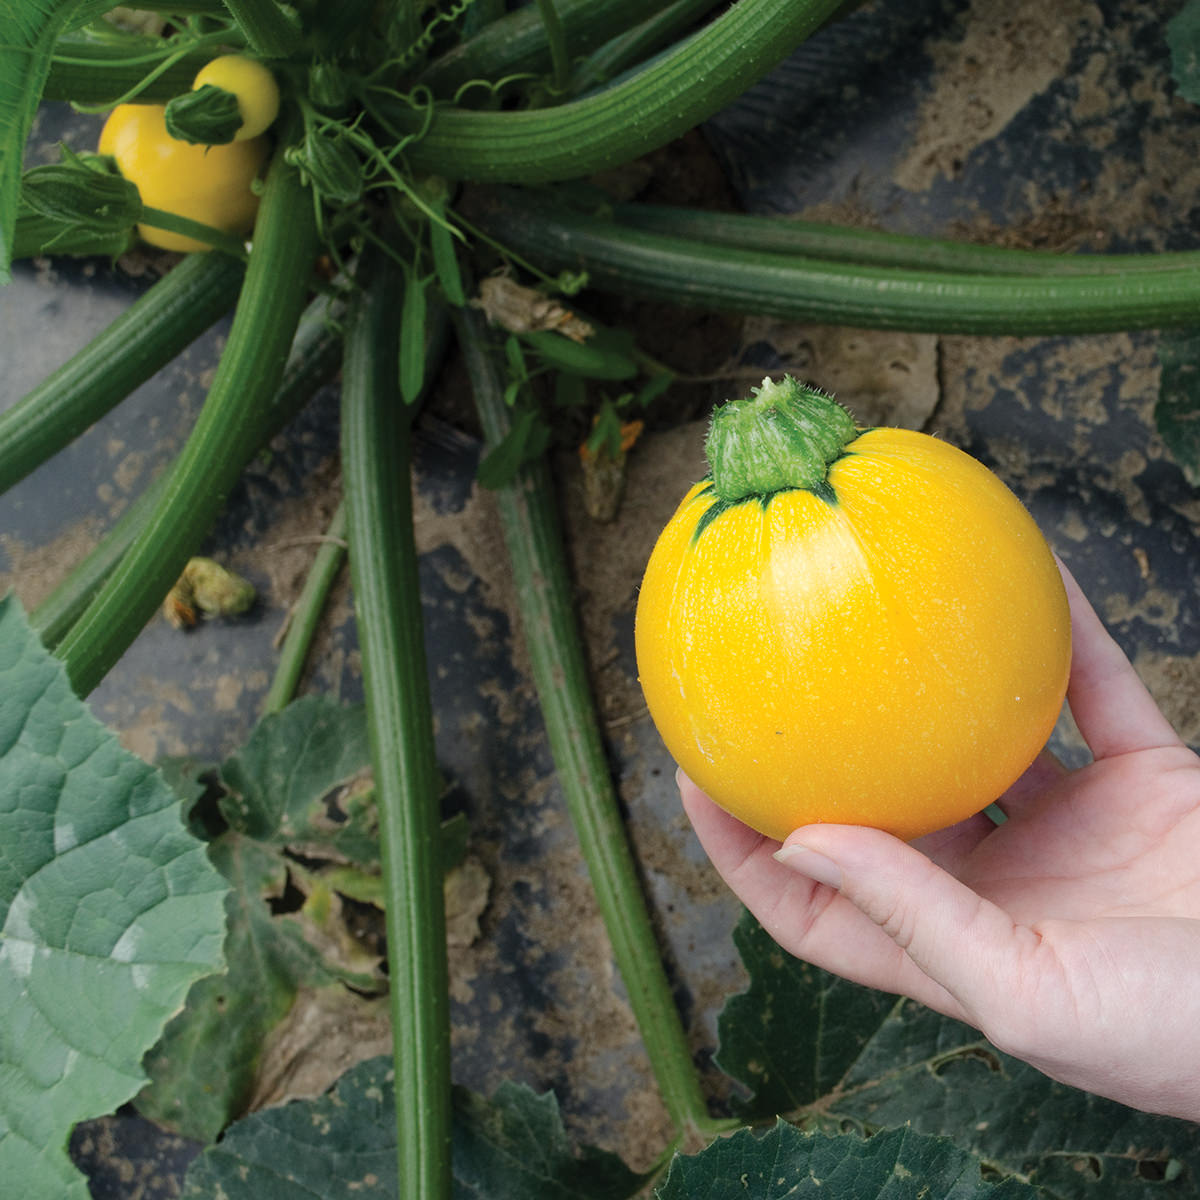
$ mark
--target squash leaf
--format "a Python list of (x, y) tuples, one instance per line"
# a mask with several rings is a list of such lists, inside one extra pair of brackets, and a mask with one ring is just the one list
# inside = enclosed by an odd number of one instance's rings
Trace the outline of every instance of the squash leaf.
[(234, 830), (263, 843), (303, 850), (318, 843), (363, 868), (379, 864), (378, 830), (364, 707), (341, 705), (325, 696), (303, 697), (259, 722), (245, 745), (221, 766), (221, 781), (229, 793), (221, 799), (222, 814)]
[(822, 1098), (837, 1085), (897, 1003), (895, 997), (845, 982), (786, 954), (747, 912), (734, 931), (734, 942), (751, 978), (748, 992), (728, 998), (718, 1020), (719, 1049), (715, 1060), (720, 1069), (750, 1089), (754, 1099), (738, 1105), (742, 1116), (768, 1118), (793, 1112)]
[(654, 1192), (657, 1200), (821, 1200), (1036, 1200), (1040, 1193), (1025, 1182), (1010, 1177), (997, 1183), (983, 1180), (979, 1161), (946, 1139), (916, 1133), (906, 1128), (887, 1129), (867, 1139), (853, 1134), (830, 1135), (818, 1132), (802, 1132), (782, 1121), (760, 1137), (746, 1129), (710, 1145), (697, 1156), (675, 1156), (665, 1183)]
[[(219, 1144), (209, 1147), (193, 1162), (184, 1184), (183, 1200), (205, 1200), (218, 1195), (230, 1200), (291, 1200), (298, 1195), (319, 1196), (324, 1200), (391, 1200), (398, 1194), (395, 1153), (394, 1094), (391, 1059), (378, 1056), (348, 1071), (330, 1094), (311, 1101), (299, 1101), (257, 1113), (233, 1125)], [(612, 1154), (587, 1148), (577, 1156), (571, 1151), (553, 1095), (537, 1096), (524, 1086), (505, 1084), (489, 1102), (463, 1089), (455, 1089), (453, 1139), (453, 1195), (456, 1200), (626, 1200), (646, 1183)]]
[(630, 1171), (616, 1155), (587, 1146), (576, 1156), (572, 1152), (553, 1093), (538, 1095), (522, 1084), (502, 1083), (490, 1101), (463, 1088), (456, 1089), (454, 1098), (453, 1169), (455, 1200), (623, 1200), (640, 1190), (647, 1178)]
[(540, 458), (550, 444), (550, 430), (535, 409), (522, 406), (518, 409), (511, 428), (501, 441), (488, 451), (478, 466), (477, 479), (481, 486), (490, 489), (498, 489), (513, 481), (525, 465)]
[(0, 600), (0, 856), (0, 1115), (0, 1175), (6, 1195), (87, 1200), (88, 1188), (66, 1156), (66, 1141), (75, 1122), (109, 1113), (136, 1093), (145, 1080), (140, 1061), (198, 978), (220, 969), (225, 885), (206, 857), (204, 846), (182, 826), (179, 799), (158, 773), (126, 751), (71, 691), (61, 664), (44, 650), (13, 596)]
[[(212, 1142), (231, 1121), (279, 1095), (310, 1095), (328, 1085), (349, 1064), (378, 1051), (374, 1037), (382, 1025), (375, 997), (385, 988), (377, 949), (352, 934), (343, 898), (380, 906), (378, 827), (364, 707), (311, 695), (261, 719), (247, 740), (215, 773), (186, 761), (171, 768), (176, 788), (192, 804), (197, 800), (196, 777), (205, 777), (214, 789), (194, 811), (198, 825), (220, 813), (229, 826), (210, 828), (210, 858), (232, 886), (227, 902), (226, 975), (199, 981), (144, 1063), (153, 1083), (136, 1098), (140, 1113), (193, 1139)], [(447, 871), (467, 855), (467, 821), (462, 817), (443, 826), (443, 854)], [(321, 1035), (325, 1017), (337, 1033)]]
[(721, 1015), (719, 1065), (754, 1093), (744, 1106), (751, 1114), (776, 1113), (829, 1131), (890, 1129), (908, 1125), (917, 1133), (946, 1138), (1002, 1175), (1020, 1175), (1057, 1200), (1145, 1200), (1162, 1195), (1164, 1183), (1174, 1183), (1179, 1195), (1194, 1194), (1200, 1174), (1200, 1128), (1185, 1122), (1146, 1114), (1057, 1083), (1027, 1065), (996, 1050), (977, 1031), (916, 1004), (856, 987), (785, 954), (745, 913), (736, 935), (751, 980), (747, 991), (730, 999)]
[[(348, 1009), (365, 1001), (340, 985), (344, 974), (316, 946), (317, 931), (305, 912), (274, 912), (296, 866), (284, 853), (294, 849), (312, 858), (370, 868), (378, 866), (378, 839), (364, 709), (317, 696), (303, 698), (260, 720), (243, 747), (228, 758), (217, 773), (219, 811), (229, 825), (210, 845), (210, 858), (232, 887), (226, 902), (228, 974), (199, 981), (145, 1062), (152, 1082), (136, 1099), (139, 1112), (195, 1140), (212, 1141), (234, 1118), (243, 1115), (259, 1084), (265, 1049), (305, 988), (340, 992)], [(189, 778), (204, 772), (195, 765), (177, 772), (176, 788), (194, 798)], [(363, 990), (373, 990), (367, 978), (347, 980)]]
[(161, 1040), (146, 1057), (145, 1068), (152, 1082), (136, 1099), (137, 1109), (144, 1115), (192, 1139), (212, 1142), (233, 1118), (245, 1111), (254, 1087), (266, 1039), (287, 1015), (303, 986), (333, 983), (333, 976), (294, 921), (273, 916), (265, 896), (282, 893), (287, 878), (283, 858), (238, 835), (230, 833), (213, 845), (210, 856), (233, 887), (226, 903), (228, 926), (225, 948), (229, 969), (226, 975), (198, 980), (188, 995), (185, 1008), (168, 1025)]
[(0, 7), (0, 284), (8, 281), (13, 249), (13, 235), (18, 204), (24, 149), (48, 74), (55, 41), (64, 30), (110, 8), (113, 4), (79, 0), (9, 0)]

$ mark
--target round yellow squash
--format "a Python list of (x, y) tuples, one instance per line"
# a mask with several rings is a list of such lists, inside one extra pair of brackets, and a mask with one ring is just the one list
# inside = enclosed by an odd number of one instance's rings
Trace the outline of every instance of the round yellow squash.
[[(121, 175), (135, 184), (144, 205), (204, 223), (226, 233), (238, 235), (251, 231), (260, 202), (252, 187), (267, 159), (271, 143), (265, 136), (216, 146), (192, 145), (171, 137), (166, 128), (164, 105), (121, 104), (114, 109), (102, 128), (98, 145), (99, 154), (112, 156)], [(208, 251), (211, 244), (146, 223), (137, 226), (142, 239), (160, 248), (182, 252)]]
[(273, 74), (262, 62), (243, 55), (232, 54), (216, 57), (199, 70), (193, 81), (192, 90), (198, 90), (207, 85), (218, 87), (236, 97), (242, 125), (235, 135), (235, 140), (242, 141), (257, 137), (270, 127), (278, 115), (280, 107), (280, 90)]
[(991, 804), (1030, 764), (1051, 733), (1063, 702), (1070, 662), (1070, 621), (1064, 587), (1052, 554), (1028, 512), (999, 479), (969, 455), (928, 435), (894, 428), (856, 429), (850, 416), (829, 398), (787, 379), (755, 389), (750, 399), (718, 408), (707, 448), (713, 477), (692, 487), (661, 535), (649, 560), (637, 606), (636, 647), (639, 675), (651, 715), (670, 753), (697, 784), (730, 813), (775, 840), (813, 821), (870, 825), (908, 840), (962, 820)]

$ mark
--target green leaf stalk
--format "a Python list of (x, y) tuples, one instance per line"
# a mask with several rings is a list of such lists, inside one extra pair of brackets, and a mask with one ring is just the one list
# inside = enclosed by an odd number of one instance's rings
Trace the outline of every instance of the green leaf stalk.
[[(541, 458), (496, 492), (501, 520), (512, 565), (534, 679), (558, 776), (582, 849), (596, 897), (646, 1050), (670, 1117), (681, 1135), (711, 1130), (712, 1125), (683, 1026), (671, 990), (611, 778), (592, 697), (556, 513), (557, 502), (546, 462)], [(503, 397), (504, 387), (480, 316), (464, 309), (455, 318), (487, 444), (494, 447), (505, 438), (512, 418)]]
[(382, 872), (385, 900), (393, 1053), (397, 1089), (406, 1099), (396, 1106), (398, 1189), (407, 1200), (447, 1200), (450, 1195), (450, 1089), (449, 1004), (438, 802), (441, 787), (434, 746), (412, 518), (409, 421), (399, 393), (400, 306), (395, 299), (404, 285), (404, 271), (389, 255), (375, 254), (347, 335), (343, 373), (342, 458), (350, 560), (380, 826)]
[(137, 636), (202, 540), (248, 460), (258, 446), (305, 301), (318, 246), (311, 200), (296, 171), (277, 153), (268, 174), (245, 279), (227, 343), (202, 412), (170, 474), (160, 502), (122, 560), (56, 650), (81, 696), (94, 688)]

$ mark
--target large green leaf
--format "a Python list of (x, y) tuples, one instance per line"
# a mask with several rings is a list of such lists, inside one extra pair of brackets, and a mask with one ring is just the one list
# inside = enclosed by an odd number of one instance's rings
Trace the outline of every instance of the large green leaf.
[(453, 1171), (455, 1200), (623, 1200), (638, 1191), (646, 1179), (630, 1171), (619, 1157), (588, 1146), (575, 1156), (563, 1127), (556, 1099), (551, 1092), (539, 1096), (522, 1084), (502, 1083), (490, 1101), (464, 1089), (455, 1089)]
[[(291, 1200), (300, 1195), (328, 1200), (394, 1200), (397, 1188), (393, 1081), (391, 1058), (371, 1059), (346, 1073), (332, 1093), (314, 1101), (296, 1102), (257, 1113), (232, 1126), (223, 1141), (203, 1152), (188, 1171), (182, 1200)], [(645, 1182), (614, 1156), (592, 1149), (573, 1155), (553, 1095), (538, 1096), (523, 1086), (507, 1084), (488, 1102), (460, 1088), (455, 1093), (453, 1152), (454, 1200), (621, 1200), (634, 1194)]]
[[(228, 900), (227, 973), (218, 979), (200, 980), (145, 1063), (152, 1082), (136, 1100), (140, 1112), (192, 1138), (210, 1142), (262, 1092), (264, 1077), (279, 1072), (287, 1047), (303, 1058), (311, 1048), (293, 1045), (288, 1027), (305, 1026), (315, 1010), (335, 1015), (346, 1034), (378, 1023), (376, 996), (386, 988), (377, 953), (349, 931), (342, 896), (381, 905), (377, 820), (363, 706), (343, 706), (325, 697), (305, 697), (261, 720), (244, 745), (220, 768), (218, 807), (232, 826), (213, 840), (209, 855), (232, 886)], [(447, 870), (461, 862), (467, 850), (464, 819), (447, 823), (443, 835)], [(192, 803), (197, 799), (196, 777), (209, 775), (196, 764), (179, 763), (171, 771), (178, 792)], [(327, 1064), (336, 1072), (355, 1060), (336, 1038), (327, 1040)]]
[(909, 1126), (918, 1133), (949, 1137), (962, 1149), (1006, 1175), (1022, 1175), (1050, 1197), (1078, 1200), (1151, 1200), (1169, 1183), (1180, 1196), (1195, 1196), (1200, 1175), (1200, 1129), (1188, 1123), (1149, 1115), (1056, 1083), (1030, 1067), (997, 1051), (975, 1030), (915, 1004), (854, 987), (781, 952), (746, 913), (736, 934), (751, 979), (748, 991), (729, 1000), (721, 1017), (720, 1065), (756, 1093), (746, 1106), (751, 1113), (782, 1113), (828, 1129), (846, 1124), (866, 1131)]
[(70, 25), (113, 6), (86, 0), (6, 0), (0, 7), (0, 283), (8, 281), (24, 148), (49, 70), (55, 39)]
[(717, 1066), (750, 1089), (754, 1099), (740, 1106), (744, 1116), (771, 1117), (794, 1112), (821, 1099), (837, 1085), (896, 1003), (896, 998), (832, 977), (786, 954), (747, 912), (735, 930), (733, 938), (751, 979), (748, 991), (729, 999), (719, 1017)]
[(0, 1176), (6, 1196), (86, 1198), (86, 1186), (65, 1155), (66, 1141), (75, 1122), (110, 1112), (137, 1092), (144, 1080), (140, 1062), (195, 980), (220, 968), (225, 884), (207, 860), (203, 845), (183, 829), (177, 796), (154, 770), (127, 752), (71, 692), (61, 665), (45, 651), (12, 596), (0, 600), (0, 859)]
[(676, 1156), (665, 1183), (654, 1192), (658, 1200), (858, 1200), (1037, 1200), (1038, 1192), (1026, 1183), (1012, 1178), (993, 1183), (982, 1179), (979, 1162), (947, 1139), (918, 1134), (906, 1128), (890, 1129), (867, 1139), (851, 1134), (803, 1133), (781, 1121), (761, 1137), (744, 1130), (716, 1142), (696, 1156)]
[(834, 1114), (874, 1126), (907, 1123), (921, 1132), (944, 1134), (1006, 1172), (1020, 1172), (1052, 1196), (1082, 1200), (1146, 1200), (1161, 1196), (1168, 1182), (1180, 1196), (1195, 1196), (1200, 1175), (1200, 1129), (1190, 1123), (1149, 1115), (1057, 1083), (1022, 1062), (997, 1052), (974, 1029), (907, 1002), (883, 1023), (841, 1083)]
[(267, 1037), (288, 1013), (302, 987), (330, 984), (334, 978), (293, 920), (272, 915), (265, 897), (282, 894), (286, 881), (286, 865), (278, 855), (236, 834), (226, 835), (213, 845), (210, 856), (232, 886), (226, 905), (228, 928), (225, 951), (230, 968), (224, 976), (200, 980), (190, 991), (185, 1007), (168, 1026), (161, 1041), (146, 1058), (146, 1070), (152, 1082), (136, 1099), (141, 1113), (196, 1140), (212, 1141), (231, 1120), (245, 1111)]
[(319, 847), (321, 857), (334, 852), (363, 867), (379, 864), (378, 827), (364, 707), (342, 705), (325, 697), (303, 697), (261, 721), (243, 748), (222, 764), (221, 778), (230, 793), (221, 800), (222, 812), (234, 829), (259, 841), (302, 849)]

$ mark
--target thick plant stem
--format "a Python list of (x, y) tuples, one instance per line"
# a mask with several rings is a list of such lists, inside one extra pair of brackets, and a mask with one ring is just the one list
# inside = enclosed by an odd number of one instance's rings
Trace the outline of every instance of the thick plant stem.
[(143, 295), (87, 345), (0, 416), (0, 494), (68, 444), (178, 354), (235, 303), (245, 270), (240, 262), (219, 253), (189, 256)]
[[(30, 615), (30, 623), (48, 648), (53, 649), (78, 619), (146, 525), (164, 493), (170, 477), (168, 472), (155, 479), (124, 513), (84, 559), (78, 563)], [(341, 334), (334, 324), (342, 315), (341, 301), (321, 296), (309, 305), (299, 324), (284, 373), (259, 440), (260, 447), (282, 430), (323, 384), (332, 378), (341, 362)]]
[(350, 560), (380, 826), (396, 1090), (398, 1194), (408, 1200), (448, 1200), (451, 1186), (449, 1008), (438, 798), (440, 793), (424, 647), (416, 551), (412, 523), (409, 421), (399, 394), (397, 369), (404, 272), (389, 256), (379, 254), (347, 334), (343, 374), (342, 459)]
[(1200, 270), (1200, 251), (1142, 253), (1069, 253), (1019, 249), (941, 238), (899, 234), (754, 214), (717, 212), (669, 205), (628, 203), (615, 206), (612, 214), (618, 224), (732, 249), (910, 270), (1039, 277), (1156, 272), (1181, 269)]
[(570, 61), (562, 24), (556, 6), (555, 0), (536, 0), (545, 30), (553, 71), (553, 87), (560, 92), (565, 88), (570, 72)]
[(1200, 305), (1200, 272), (1191, 266), (1110, 274), (1101, 266), (1092, 274), (1078, 274), (1075, 260), (1062, 275), (973, 274), (879, 266), (733, 248), (630, 227), (568, 209), (527, 193), (491, 193), (484, 211), (471, 214), (477, 226), (510, 250), (549, 272), (586, 270), (591, 285), (601, 290), (700, 308), (865, 328), (991, 335), (1058, 335), (1193, 325)]
[[(189, 38), (185, 44), (175, 45), (162, 39), (131, 34), (99, 40), (84, 31), (72, 31), (57, 38), (42, 100), (57, 100), (85, 106), (113, 105), (132, 95), (140, 103), (164, 103), (189, 88), (197, 72), (212, 58), (217, 46), (240, 45), (244, 40), (235, 31), (223, 30), (218, 34)], [(214, 11), (224, 13), (220, 2), (213, 5)]]
[(264, 715), (282, 710), (294, 697), (329, 592), (341, 568), (346, 552), (345, 534), (346, 530), (345, 508), (342, 502), (336, 510), (313, 561), (303, 587), (288, 617), (287, 630), (271, 685), (261, 707)]
[(407, 48), (415, 45), (421, 37), (421, 25), (420, 6), (418, 0), (399, 0), (389, 6), (391, 27), (389, 37), (392, 44), (399, 48)]
[[(346, 516), (344, 499), (338, 506), (315, 556), (304, 585), (290, 615), (273, 679), (262, 706), (264, 714), (279, 711), (294, 698), (330, 590), (341, 568), (346, 552)], [(410, 425), (427, 390), (442, 364), (449, 338), (449, 318), (444, 304), (434, 303), (428, 313), (424, 355), (425, 375), (421, 395), (404, 409), (403, 417)], [(337, 344), (339, 362), (341, 346), (339, 337)]]
[(30, 615), (30, 624), (48, 649), (54, 650), (78, 620), (144, 528), (165, 491), (168, 477), (162, 474), (143, 491), (93, 549), (39, 605)]
[(108, 580), (54, 652), (65, 664), (74, 689), (83, 697), (95, 687), (130, 645), (197, 549), (262, 436), (304, 304), (318, 245), (311, 199), (298, 174), (277, 152), (266, 182), (245, 279), (227, 343), (201, 414), (172, 469), (159, 504)]
[[(546, 30), (537, 5), (526, 5), (501, 16), (435, 59), (423, 72), (419, 81), (439, 96), (447, 96), (473, 79), (495, 80), (515, 74), (540, 74), (551, 64)], [(567, 39), (575, 54), (586, 53), (665, 5), (668, 0), (557, 0), (556, 11)], [(470, 12), (479, 10), (479, 0)]]
[[(676, 1008), (606, 760), (576, 619), (561, 534), (556, 518), (557, 502), (546, 463), (538, 462), (496, 493), (504, 532), (513, 568), (535, 683), (559, 780), (583, 851), (596, 897), (664, 1103), (678, 1131), (708, 1130), (710, 1119), (679, 1012)], [(507, 431), (510, 419), (500, 379), (480, 316), (463, 309), (456, 322), (487, 443), (497, 445)]]
[(249, 42), (250, 47), (264, 58), (285, 58), (299, 47), (302, 35), (298, 20), (287, 14), (275, 0), (225, 0), (225, 4)]
[(814, 31), (838, 8), (841, 0), (740, 0), (715, 20), (638, 73), (603, 91), (549, 109), (490, 112), (441, 107), (428, 114), (405, 105), (376, 104), (376, 108), (397, 131), (422, 135), (405, 149), (411, 168), (459, 180), (528, 183), (570, 179), (618, 165), (670, 141), (723, 107), (765, 74)]
[(580, 95), (606, 82), (668, 44), (716, 6), (715, 0), (676, 0), (672, 4), (611, 39), (581, 63), (572, 75), (570, 88), (571, 94)]

